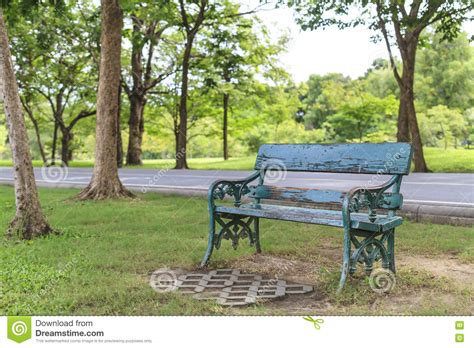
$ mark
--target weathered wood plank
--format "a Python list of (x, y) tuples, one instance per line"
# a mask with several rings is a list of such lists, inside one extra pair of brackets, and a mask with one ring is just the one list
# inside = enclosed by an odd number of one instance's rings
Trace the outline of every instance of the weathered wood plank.
[[(346, 192), (342, 191), (331, 190), (305, 189), (286, 187), (278, 187), (266, 185), (261, 185), (252, 187), (249, 196), (250, 198), (259, 199), (266, 199), (278, 201), (286, 201), (304, 203), (340, 204), (342, 204)], [(387, 209), (398, 209), (402, 206), (403, 200), (403, 196), (399, 193), (392, 193), (388, 192), (382, 194), (384, 199), (378, 206), (378, 208)]]
[(307, 203), (341, 203), (346, 193), (341, 191), (312, 189), (305, 189), (286, 187), (277, 187), (266, 185), (260, 185), (252, 188), (249, 197), (253, 198), (262, 199), (280, 200), (287, 201)]
[(329, 145), (317, 144), (267, 144), (260, 147), (256, 161), (255, 169), (269, 168), (275, 170), (281, 170), (281, 166), (290, 171), (356, 173), (375, 174), (400, 174), (405, 175), (409, 173), (412, 151), (411, 145), (407, 143), (362, 143), (360, 144), (333, 144)]
[[(340, 211), (314, 209), (299, 207), (293, 207), (263, 204), (249, 204), (238, 207), (234, 207), (220, 206), (215, 208), (217, 213), (230, 214), (280, 220), (325, 225), (336, 227), (343, 227), (342, 214)], [(402, 224), (403, 219), (397, 216), (391, 217), (384, 215), (378, 215), (376, 220), (373, 222), (368, 221), (368, 215), (363, 213), (351, 213), (351, 227), (355, 229), (361, 229), (373, 232), (384, 232)]]

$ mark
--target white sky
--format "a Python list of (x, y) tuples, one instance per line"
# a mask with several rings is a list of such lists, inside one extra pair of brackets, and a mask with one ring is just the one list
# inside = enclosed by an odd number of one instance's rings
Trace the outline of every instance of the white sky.
[[(274, 10), (258, 12), (258, 15), (269, 29), (271, 34), (274, 39), (278, 38), (281, 34), (289, 29), (292, 37), (286, 54), (281, 55), (281, 61), (297, 82), (305, 81), (312, 74), (323, 74), (331, 72), (338, 72), (355, 78), (362, 75), (376, 58), (388, 58), (385, 46), (382, 42), (375, 44), (369, 40), (373, 32), (362, 26), (354, 28), (339, 30), (335, 27), (331, 27), (324, 30), (310, 31), (301, 31), (298, 25), (294, 22), (292, 9), (282, 8)], [(466, 23), (463, 27), (470, 35), (474, 34), (474, 22)], [(240, 0), (241, 4), (256, 3), (251, 0)]]

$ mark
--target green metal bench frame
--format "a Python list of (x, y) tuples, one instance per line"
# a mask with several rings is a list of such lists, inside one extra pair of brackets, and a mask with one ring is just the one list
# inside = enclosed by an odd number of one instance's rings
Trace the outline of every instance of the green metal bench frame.
[[(218, 180), (211, 185), (208, 192), (208, 204), (210, 220), (208, 246), (201, 267), (207, 265), (214, 248), (219, 249), (222, 239), (231, 239), (233, 248), (237, 247), (239, 239), (248, 238), (251, 246), (255, 245), (257, 253), (261, 252), (259, 229), (259, 218), (265, 218), (341, 227), (344, 231), (342, 268), (338, 291), (343, 288), (348, 275), (355, 272), (358, 263), (363, 263), (367, 274), (371, 274), (374, 262), (381, 260), (383, 267), (395, 272), (394, 238), (395, 228), (403, 222), (402, 218), (396, 215), (396, 211), (402, 207), (403, 199), (400, 190), (403, 175), (408, 175), (412, 156), (412, 146), (407, 143), (384, 143), (376, 144), (365, 143), (361, 144), (267, 144), (260, 147), (256, 161), (254, 173), (243, 180)], [(365, 186), (355, 187), (347, 192), (331, 190), (304, 189), (280, 187), (265, 185), (267, 171), (323, 172), (338, 173), (373, 174)], [(326, 210), (318, 208), (306, 208), (285, 204), (289, 201), (295, 203), (328, 204), (339, 204), (340, 210)], [(381, 185), (371, 185), (370, 181), (378, 181), (380, 175), (392, 175), (390, 179)], [(222, 200), (227, 197), (233, 198), (233, 207), (215, 204), (217, 200)], [(270, 200), (280, 205), (262, 204), (262, 200)], [(243, 205), (243, 199), (251, 199), (252, 203)], [(386, 215), (377, 214), (378, 209), (386, 210)], [(216, 232), (216, 224), (220, 225), (220, 230)], [(350, 252), (353, 244), (355, 250)]]

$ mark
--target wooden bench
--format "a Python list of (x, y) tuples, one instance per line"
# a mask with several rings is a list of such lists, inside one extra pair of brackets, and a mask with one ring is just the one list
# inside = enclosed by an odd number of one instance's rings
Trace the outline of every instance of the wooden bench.
[[(405, 143), (383, 143), (377, 144), (363, 143), (361, 144), (335, 144), (331, 145), (309, 144), (274, 144), (262, 145), (259, 150), (255, 166), (255, 173), (242, 180), (218, 180), (210, 186), (208, 194), (208, 205), (210, 217), (210, 227), (207, 251), (200, 266), (204, 266), (208, 263), (214, 248), (219, 248), (223, 238), (231, 240), (233, 248), (237, 247), (239, 239), (248, 238), (251, 245), (255, 245), (257, 253), (261, 252), (259, 233), (259, 220), (262, 218), (339, 227), (344, 229), (342, 268), (339, 286), (339, 291), (343, 288), (348, 274), (353, 274), (356, 270), (357, 263), (364, 263), (366, 272), (370, 274), (376, 261), (381, 260), (383, 267), (395, 272), (394, 245), (394, 232), (396, 227), (402, 224), (402, 218), (396, 215), (396, 211), (402, 207), (403, 197), (399, 192), (403, 175), (408, 175), (412, 156), (411, 144)], [(371, 174), (367, 179), (366, 184), (344, 191), (273, 186), (279, 178), (285, 176), (287, 172), (309, 172)], [(381, 175), (391, 175), (390, 179), (382, 184), (371, 184), (382, 181)], [(339, 210), (330, 210), (320, 205), (336, 206)], [(233, 198), (233, 205), (226, 204), (226, 196)], [(220, 228), (216, 232), (216, 223)], [(383, 210), (384, 214), (380, 214), (379, 210)]]

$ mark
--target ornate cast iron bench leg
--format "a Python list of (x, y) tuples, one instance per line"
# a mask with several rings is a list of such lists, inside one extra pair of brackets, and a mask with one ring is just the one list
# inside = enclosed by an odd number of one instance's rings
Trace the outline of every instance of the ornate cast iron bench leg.
[(341, 292), (346, 282), (346, 280), (350, 270), (351, 248), (350, 228), (346, 225), (344, 228), (344, 240), (343, 245), (344, 243), (343, 256), (343, 261), (340, 280), (338, 288), (337, 293)]
[(259, 228), (259, 218), (255, 218), (253, 226), (254, 228), (255, 239), (256, 251), (257, 253), (261, 253), (260, 237)]
[(395, 238), (395, 229), (390, 230), (392, 231), (386, 232), (388, 233), (387, 244), (389, 262), (390, 264), (389, 269), (394, 273), (396, 272), (395, 261), (395, 252), (394, 248)]
[(201, 267), (205, 267), (208, 263), (211, 256), (214, 248), (215, 228), (215, 220), (214, 215), (211, 211), (210, 216), (209, 233), (207, 250), (201, 263)]
[[(350, 236), (351, 241), (355, 248), (355, 249), (350, 258), (350, 268), (349, 272), (351, 275), (356, 272), (358, 263), (365, 264), (365, 272), (369, 277), (373, 269), (374, 262), (381, 260), (383, 268), (387, 268), (394, 272), (395, 266), (394, 262), (393, 233), (393, 229), (383, 234), (375, 234), (368, 232), (356, 230), (352, 230)], [(364, 239), (357, 239), (362, 237)]]

